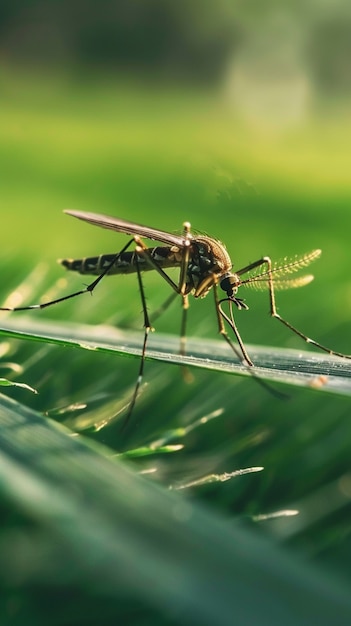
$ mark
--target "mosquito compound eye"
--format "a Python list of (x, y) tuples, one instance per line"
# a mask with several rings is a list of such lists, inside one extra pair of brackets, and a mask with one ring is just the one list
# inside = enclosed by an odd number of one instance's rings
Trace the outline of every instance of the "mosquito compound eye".
[(220, 285), (221, 289), (226, 292), (228, 296), (231, 296), (237, 292), (238, 279), (236, 275), (230, 274), (221, 280)]

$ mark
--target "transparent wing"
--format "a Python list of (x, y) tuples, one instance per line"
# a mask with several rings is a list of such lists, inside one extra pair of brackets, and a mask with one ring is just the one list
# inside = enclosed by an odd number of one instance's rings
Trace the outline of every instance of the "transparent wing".
[[(305, 276), (294, 278), (296, 279), (278, 279), (273, 281), (275, 290), (284, 290), (288, 289), (301, 287), (306, 285), (313, 281), (314, 277), (313, 275), (305, 275)], [(262, 278), (258, 277), (258, 278), (252, 280), (244, 283), (244, 287), (249, 287), (253, 289), (261, 291), (269, 289), (269, 283), (267, 278)]]
[(300, 279), (285, 279), (284, 276), (299, 271), (321, 256), (321, 250), (318, 249), (300, 256), (296, 256), (292, 258), (285, 258), (273, 264), (270, 272), (266, 270), (262, 272), (262, 266), (258, 267), (249, 274), (248, 277), (243, 280), (241, 284), (254, 287), (257, 284), (257, 289), (266, 288), (258, 286), (262, 283), (267, 284), (269, 277), (270, 273), (274, 281), (274, 286), (278, 289), (285, 289), (302, 286), (312, 280), (314, 276), (303, 277)]
[(133, 236), (135, 235), (146, 238), (181, 247), (184, 247), (184, 237), (175, 235), (160, 230), (130, 222), (122, 219), (95, 213), (70, 210), (64, 210), (65, 213), (94, 225)]

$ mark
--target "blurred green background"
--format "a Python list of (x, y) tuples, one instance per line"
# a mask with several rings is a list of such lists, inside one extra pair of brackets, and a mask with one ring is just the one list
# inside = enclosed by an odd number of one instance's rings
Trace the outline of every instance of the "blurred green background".
[[(0, 9), (0, 174), (2, 301), (24, 280), (18, 299), (29, 303), (81, 288), (82, 277), (65, 275), (55, 259), (116, 252), (126, 243), (123, 237), (79, 222), (61, 213), (66, 208), (105, 213), (170, 231), (180, 231), (183, 221), (225, 242), (236, 269), (267, 254), (276, 259), (321, 248), (324, 255), (311, 270), (317, 278), (309, 287), (278, 294), (279, 312), (302, 331), (340, 352), (351, 353), (350, 311), (351, 153), (350, 91), (351, 11), (349, 2), (243, 2), (190, 0), (178, 2), (33, 2), (3, 2)], [(350, 400), (293, 388), (289, 402), (280, 403), (251, 382), (208, 372), (196, 372), (194, 385), (184, 385), (177, 369), (147, 362), (146, 375), (149, 385), (135, 411), (135, 430), (130, 432), (130, 447), (145, 444), (164, 429), (187, 425), (213, 410), (224, 406), (224, 416), (191, 433), (180, 461), (173, 457), (158, 464), (160, 483), (189, 478), (213, 471), (223, 472), (250, 465), (265, 465), (265, 473), (203, 490), (197, 496), (229, 515), (252, 515), (288, 507), (305, 511), (295, 527), (284, 521), (268, 529), (317, 559), (322, 559), (349, 575), (350, 539)], [(136, 361), (38, 348), (16, 342), (11, 356), (26, 368), (20, 379), (41, 389), (40, 397), (31, 398), (17, 390), (8, 393), (46, 412), (79, 399), (94, 398), (100, 392), (119, 395), (134, 384)], [(142, 323), (135, 277), (108, 278), (90, 300), (82, 298), (33, 315), (91, 323), (107, 322), (140, 329)], [(302, 342), (270, 318), (268, 296), (251, 292), (245, 296), (251, 310), (236, 315), (244, 342), (306, 349)], [(212, 299), (190, 303), (189, 335), (216, 336)], [(145, 282), (150, 311), (156, 309), (169, 294), (157, 276), (148, 275)], [(179, 305), (175, 304), (157, 323), (157, 331), (179, 333)], [(118, 428), (109, 427), (98, 436), (110, 446), (119, 449)], [(330, 508), (329, 493), (335, 497), (335, 506)]]

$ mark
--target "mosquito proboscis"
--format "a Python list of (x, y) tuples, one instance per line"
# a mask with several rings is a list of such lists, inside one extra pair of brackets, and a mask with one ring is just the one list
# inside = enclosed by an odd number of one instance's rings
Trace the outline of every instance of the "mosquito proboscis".
[[(45, 303), (13, 308), (5, 307), (0, 308), (5, 311), (20, 311), (45, 308), (88, 292), (92, 293), (97, 286), (106, 275), (125, 274), (136, 273), (143, 314), (144, 335), (138, 376), (126, 418), (127, 422), (133, 410), (143, 377), (148, 337), (152, 328), (146, 302), (142, 273), (146, 271), (154, 270), (164, 279), (173, 291), (173, 297), (168, 299), (167, 306), (173, 298), (179, 296), (182, 301), (182, 312), (180, 347), (180, 353), (185, 354), (187, 313), (189, 306), (189, 294), (199, 299), (204, 297), (213, 289), (218, 330), (235, 354), (249, 368), (253, 363), (245, 347), (235, 322), (233, 309), (248, 309), (246, 302), (237, 296), (238, 290), (242, 286), (268, 290), (270, 302), (270, 314), (306, 342), (329, 354), (349, 359), (351, 356), (333, 350), (308, 337), (277, 313), (275, 294), (276, 289), (286, 289), (304, 286), (314, 279), (310, 274), (297, 277), (288, 276), (306, 267), (320, 256), (322, 250), (318, 250), (273, 264), (269, 256), (265, 256), (234, 272), (231, 259), (224, 245), (216, 239), (205, 235), (192, 234), (190, 222), (184, 222), (182, 234), (177, 235), (117, 218), (89, 212), (66, 210), (67, 214), (94, 225), (125, 234), (131, 237), (120, 252), (81, 259), (65, 259), (60, 262), (66, 269), (89, 275), (97, 275), (96, 279), (82, 289), (75, 292)], [(171, 268), (179, 268), (178, 280), (174, 280), (166, 271)], [(165, 245), (150, 247), (144, 244), (144, 239), (160, 242)], [(228, 334), (226, 323), (233, 332), (238, 343), (239, 349)], [(224, 292), (225, 296), (220, 298), (218, 287)]]

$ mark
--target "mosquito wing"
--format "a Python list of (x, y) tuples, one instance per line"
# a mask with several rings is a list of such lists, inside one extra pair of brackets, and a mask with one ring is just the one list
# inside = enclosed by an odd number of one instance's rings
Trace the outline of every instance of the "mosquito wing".
[(306, 267), (312, 262), (320, 257), (322, 251), (318, 249), (309, 253), (291, 258), (286, 258), (273, 264), (270, 270), (261, 271), (263, 263), (251, 272), (248, 267), (236, 272), (239, 276), (248, 272), (249, 277), (241, 281), (241, 284), (254, 287), (257, 283), (256, 289), (260, 289), (260, 283), (267, 284), (271, 276), (277, 289), (280, 282), (280, 289), (285, 289), (302, 286), (312, 280), (311, 276), (294, 279), (286, 279), (285, 276), (298, 271)]
[[(273, 280), (274, 288), (276, 290), (286, 290), (301, 287), (306, 285), (313, 281), (314, 277), (313, 275), (306, 275), (291, 279), (281, 279)], [(265, 278), (257, 278), (243, 283), (245, 287), (249, 287), (255, 290), (261, 291), (269, 289), (269, 281)]]
[(117, 218), (100, 214), (71, 210), (64, 210), (65, 213), (87, 222), (91, 224), (115, 231), (134, 236), (135, 235), (153, 240), (159, 241), (164, 243), (179, 246), (181, 249), (184, 245), (184, 237), (175, 235), (163, 231)]

